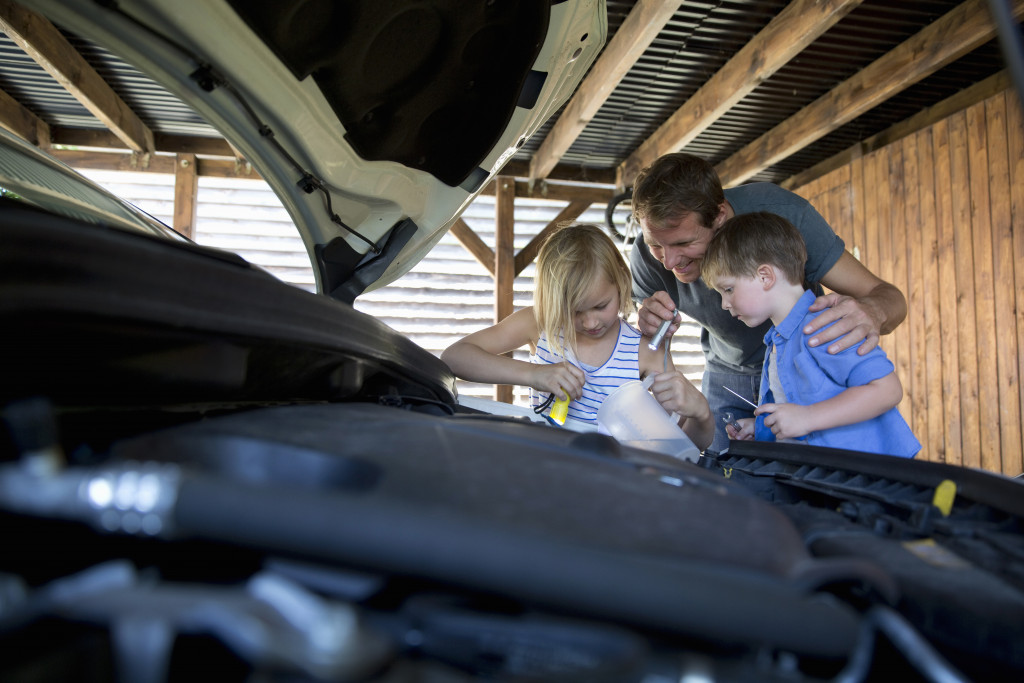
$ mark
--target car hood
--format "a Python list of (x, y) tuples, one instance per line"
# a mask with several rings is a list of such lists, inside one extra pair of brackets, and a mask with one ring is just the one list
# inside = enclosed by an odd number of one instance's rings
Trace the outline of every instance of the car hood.
[(424, 256), (517, 149), (566, 101), (604, 45), (607, 29), (603, 0), (462, 3), (455, 0), (420, 2), (244, 2), (240, 0), (133, 0), (99, 5), (91, 0), (42, 0), (33, 6), (57, 25), (101, 45), (153, 78), (208, 120), (275, 190), (296, 224), (313, 263), (319, 291), (350, 303), (363, 291), (385, 285), (404, 274)]

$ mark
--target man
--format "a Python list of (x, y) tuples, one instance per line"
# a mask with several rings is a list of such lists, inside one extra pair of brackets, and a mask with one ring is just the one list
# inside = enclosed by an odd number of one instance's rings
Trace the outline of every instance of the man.
[[(878, 345), (880, 335), (890, 333), (906, 317), (906, 301), (900, 290), (878, 278), (855, 259), (819, 213), (804, 199), (771, 183), (755, 183), (724, 190), (713, 167), (702, 158), (681, 153), (663, 155), (639, 174), (633, 186), (632, 209), (643, 231), (630, 253), (634, 300), (641, 301), (639, 324), (642, 333), (652, 336), (663, 321), (672, 319), (669, 334), (678, 330), (681, 311), (702, 325), (701, 338), (706, 364), (701, 387), (716, 418), (716, 435), (707, 452), (720, 453), (729, 446), (722, 418), (729, 411), (736, 418), (752, 416), (752, 407), (729, 392), (728, 387), (756, 405), (764, 355), (764, 336), (770, 324), (751, 329), (722, 309), (720, 295), (700, 280), (700, 264), (709, 239), (733, 215), (764, 211), (781, 215), (798, 228), (807, 246), (808, 256), (805, 278), (819, 296), (809, 311), (829, 309), (804, 328), (811, 346), (827, 343), (829, 353), (837, 353), (863, 341), (857, 353), (864, 354)], [(824, 296), (821, 285), (833, 292)]]

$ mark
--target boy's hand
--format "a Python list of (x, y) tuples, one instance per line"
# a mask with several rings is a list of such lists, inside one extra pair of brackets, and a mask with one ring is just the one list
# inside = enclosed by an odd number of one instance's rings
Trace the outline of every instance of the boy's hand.
[(764, 422), (765, 426), (770, 429), (778, 440), (797, 438), (804, 436), (816, 428), (811, 422), (812, 412), (810, 407), (791, 403), (766, 403), (758, 406), (753, 413), (757, 416), (766, 415)]
[[(726, 423), (726, 431), (729, 438), (733, 440), (753, 440), (755, 432), (755, 424), (756, 420), (753, 418), (741, 418), (731, 423)], [(738, 431), (733, 425), (739, 425)]]
[(556, 364), (530, 364), (531, 374), (529, 385), (538, 391), (552, 393), (556, 400), (563, 398), (567, 393), (570, 399), (581, 399), (583, 386), (585, 382), (585, 373), (579, 368), (564, 361)]

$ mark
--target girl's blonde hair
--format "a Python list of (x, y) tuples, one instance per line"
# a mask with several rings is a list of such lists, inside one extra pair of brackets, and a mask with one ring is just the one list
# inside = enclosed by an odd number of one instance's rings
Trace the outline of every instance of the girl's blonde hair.
[(616, 245), (602, 229), (592, 224), (561, 225), (546, 241), (538, 254), (534, 298), (534, 312), (540, 334), (546, 336), (553, 350), (564, 357), (566, 347), (576, 352), (574, 316), (598, 277), (605, 277), (618, 289), (620, 315), (625, 318), (633, 311), (633, 304), (631, 296), (632, 284), (629, 267)]

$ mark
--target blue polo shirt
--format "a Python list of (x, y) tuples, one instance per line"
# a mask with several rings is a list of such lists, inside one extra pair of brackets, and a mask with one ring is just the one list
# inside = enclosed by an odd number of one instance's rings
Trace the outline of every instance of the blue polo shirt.
[[(834, 397), (849, 387), (863, 385), (894, 372), (894, 366), (879, 346), (862, 356), (857, 353), (860, 344), (836, 354), (828, 354), (826, 345), (811, 347), (806, 343), (811, 336), (802, 334), (803, 327), (820, 313), (807, 313), (816, 296), (812, 291), (806, 291), (781, 324), (771, 327), (764, 337), (767, 348), (760, 390), (761, 403), (774, 402), (769, 388), (767, 355), (774, 344), (776, 350), (779, 380), (789, 402), (804, 405), (812, 404)], [(811, 432), (801, 440), (808, 444), (913, 458), (922, 448), (896, 407), (872, 419), (849, 425)], [(758, 416), (756, 434), (757, 440), (774, 441), (774, 435), (762, 425), (764, 416)]]

